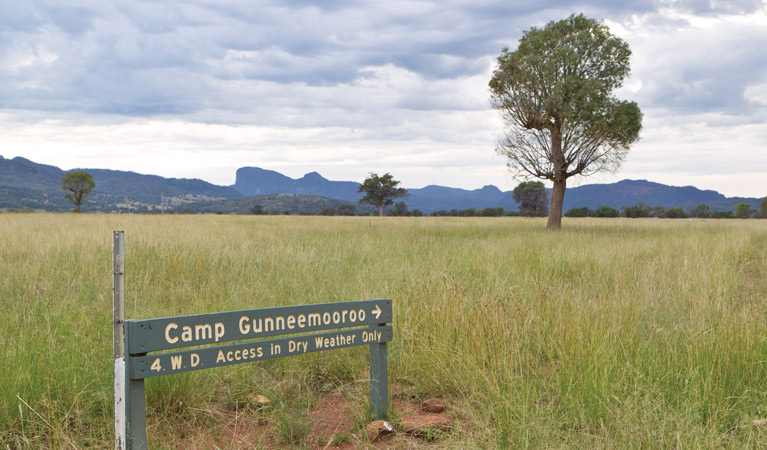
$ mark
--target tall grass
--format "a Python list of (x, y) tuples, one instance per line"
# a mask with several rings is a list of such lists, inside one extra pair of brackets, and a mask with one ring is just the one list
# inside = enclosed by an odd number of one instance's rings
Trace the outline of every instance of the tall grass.
[[(559, 233), (546, 232), (543, 222), (528, 219), (257, 217), (233, 216), (1, 215), (0, 227), (0, 441), (10, 448), (57, 448), (109, 447), (112, 439), (111, 272), (111, 231), (126, 230), (126, 317), (141, 318), (382, 297), (393, 298), (395, 339), (390, 345), (390, 378), (417, 395), (447, 397), (459, 425), (445, 440), (445, 447), (482, 448), (759, 448), (767, 445), (767, 431), (751, 423), (767, 415), (767, 221), (568, 220)], [(354, 383), (368, 363), (365, 348), (355, 348), (151, 379), (147, 381), (149, 438), (190, 421), (203, 429), (214, 426), (213, 405), (247, 404), (249, 392), (266, 389), (285, 399), (311, 397), (330, 384)]]

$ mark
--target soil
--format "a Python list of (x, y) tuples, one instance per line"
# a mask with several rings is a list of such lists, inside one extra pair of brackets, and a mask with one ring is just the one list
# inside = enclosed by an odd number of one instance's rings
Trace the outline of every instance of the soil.
[[(439, 440), (427, 440), (398, 431), (392, 434), (372, 443), (368, 442), (364, 427), (367, 423), (363, 418), (366, 405), (360, 403), (359, 397), (346, 393), (332, 392), (319, 397), (313, 408), (298, 414), (312, 427), (303, 441), (288, 442), (281, 436), (278, 412), (269, 407), (236, 411), (222, 409), (204, 411), (217, 425), (200, 428), (186, 427), (180, 430), (157, 430), (161, 425), (150, 428), (150, 448), (199, 449), (239, 450), (254, 449), (264, 450), (302, 448), (317, 450), (347, 450), (368, 449), (389, 450), (434, 448), (440, 446)], [(431, 415), (421, 410), (421, 402), (401, 393), (401, 389), (393, 387), (390, 412), (393, 419), (417, 415)], [(174, 442), (171, 446), (161, 442)], [(441, 414), (450, 418), (449, 412)]]

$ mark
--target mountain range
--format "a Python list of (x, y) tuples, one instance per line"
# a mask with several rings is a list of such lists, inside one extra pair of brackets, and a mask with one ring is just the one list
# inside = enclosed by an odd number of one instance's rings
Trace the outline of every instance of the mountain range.
[[(247, 213), (257, 204), (261, 204), (266, 211), (298, 213), (303, 212), (315, 212), (328, 207), (336, 208), (346, 203), (356, 203), (362, 196), (357, 191), (359, 183), (351, 181), (331, 181), (313, 171), (296, 180), (274, 171), (255, 167), (242, 167), (236, 171), (236, 180), (234, 186), (220, 186), (197, 179), (178, 179), (106, 169), (84, 169), (94, 177), (96, 187), (84, 206), (84, 211), (119, 212), (153, 212), (166, 211)], [(586, 206), (592, 209), (605, 205), (618, 209), (643, 201), (649, 205), (677, 206), (690, 209), (701, 203), (709, 204), (712, 210), (731, 211), (737, 203), (746, 203), (757, 210), (762, 199), (755, 198), (727, 197), (713, 190), (701, 190), (692, 186), (678, 187), (642, 180), (623, 180), (612, 184), (592, 184), (569, 188), (565, 194), (564, 209)], [(73, 206), (65, 199), (60, 180), (66, 172), (54, 166), (36, 163), (21, 157), (6, 159), (0, 156), (0, 209), (27, 209), (51, 211), (69, 211)], [(408, 188), (409, 196), (403, 199), (411, 210), (418, 209), (427, 214), (438, 210), (501, 207), (507, 210), (518, 209), (511, 191), (503, 191), (492, 185), (473, 190), (432, 185), (421, 188)], [(365, 207), (356, 205), (358, 211), (365, 211)]]
[[(586, 206), (592, 209), (605, 205), (619, 209), (623, 206), (631, 206), (640, 201), (652, 206), (661, 205), (667, 208), (678, 206), (690, 210), (701, 203), (706, 203), (714, 210), (730, 211), (739, 203), (746, 203), (757, 210), (762, 199), (737, 197), (729, 198), (713, 190), (701, 190), (692, 186), (678, 187), (642, 180), (623, 180), (612, 184), (594, 184), (568, 188), (564, 200), (564, 212), (570, 208)], [(329, 181), (316, 172), (311, 172), (298, 179), (293, 179), (275, 171), (252, 167), (244, 167), (237, 170), (234, 188), (244, 195), (284, 194), (307, 195), (316, 195), (356, 202), (362, 196), (356, 191), (360, 183), (347, 181)], [(446, 210), (474, 208), (481, 209), (500, 206), (507, 210), (517, 209), (517, 203), (513, 199), (513, 191), (502, 191), (492, 184), (473, 190), (432, 185), (422, 188), (408, 188), (409, 196), (404, 200), (410, 209), (419, 209), (427, 214), (442, 209)]]

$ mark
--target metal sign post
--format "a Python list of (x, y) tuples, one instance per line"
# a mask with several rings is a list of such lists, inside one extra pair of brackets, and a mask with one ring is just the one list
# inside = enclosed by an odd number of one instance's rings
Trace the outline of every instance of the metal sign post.
[[(124, 320), (124, 253), (123, 232), (114, 232), (114, 341), (115, 375), (115, 449), (120, 450), (147, 450), (144, 379), (157, 376), (301, 354), (364, 345), (368, 345), (370, 353), (370, 387), (372, 412), (379, 419), (385, 418), (388, 406), (387, 342), (393, 340), (392, 316), (392, 300), (384, 299), (279, 307), (141, 320)], [(218, 345), (230, 341), (242, 341), (236, 344)], [(177, 350), (184, 347), (197, 347), (190, 350)]]
[(115, 231), (113, 237), (113, 274), (114, 308), (113, 319), (115, 387), (115, 431), (116, 435), (115, 450), (147, 450), (145, 408), (145, 395), (143, 379), (134, 379), (128, 376), (131, 361), (127, 347), (128, 336), (126, 332), (125, 321), (125, 307), (124, 278), (125, 274), (124, 231)]

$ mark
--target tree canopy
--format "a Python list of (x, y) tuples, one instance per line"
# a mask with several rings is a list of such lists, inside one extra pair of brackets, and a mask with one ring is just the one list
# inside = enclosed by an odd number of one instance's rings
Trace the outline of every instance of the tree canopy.
[(492, 104), (501, 114), (506, 126), (504, 134), (499, 138), (496, 151), (507, 158), (510, 171), (516, 176), (546, 179), (554, 182), (547, 228), (560, 228), (567, 178), (577, 175), (587, 176), (602, 171), (614, 171), (618, 169), (633, 142), (637, 140), (641, 129), (642, 115), (636, 103), (618, 100), (612, 94), (629, 74), (629, 60), (631, 53), (627, 43), (611, 34), (604, 24), (580, 15), (572, 15), (563, 21), (549, 23), (542, 29), (534, 27), (524, 33), (516, 50), (503, 49), (489, 84)]
[(81, 206), (95, 187), (95, 181), (90, 173), (83, 171), (73, 171), (65, 174), (62, 179), (62, 189), (70, 192), (64, 196), (71, 202), (75, 204), (77, 213), (81, 213)]
[(401, 182), (394, 180), (390, 172), (380, 176), (374, 173), (370, 173), (370, 176), (358, 187), (358, 192), (365, 194), (359, 203), (367, 203), (373, 205), (379, 209), (379, 216), (383, 216), (383, 208), (392, 204), (395, 199), (407, 196), (408, 193), (406, 189), (398, 187)]

